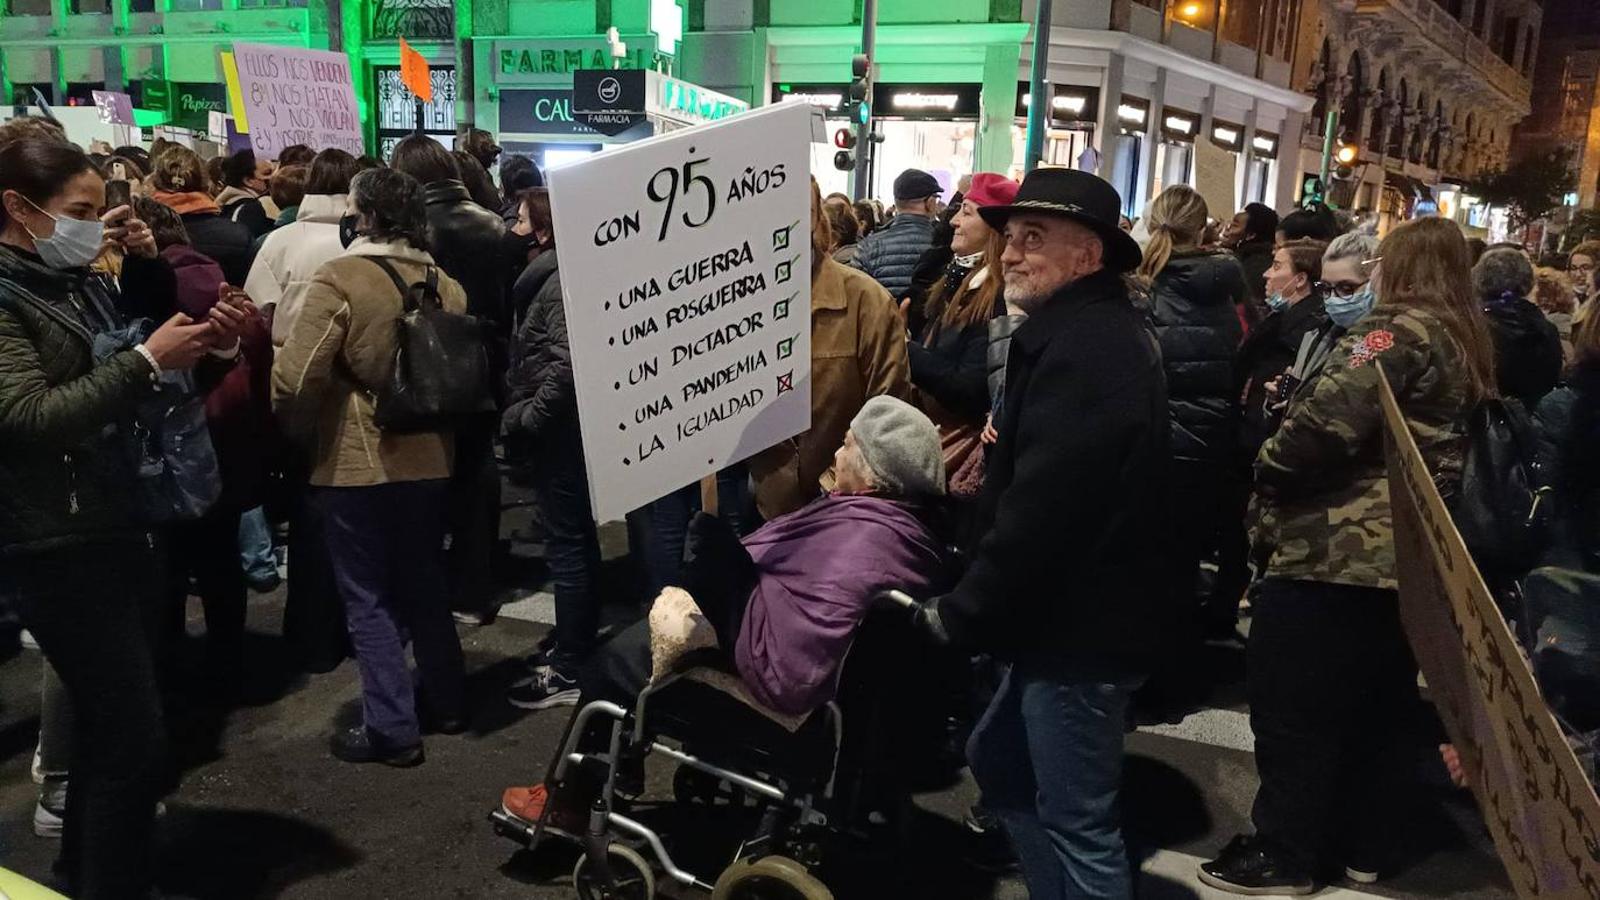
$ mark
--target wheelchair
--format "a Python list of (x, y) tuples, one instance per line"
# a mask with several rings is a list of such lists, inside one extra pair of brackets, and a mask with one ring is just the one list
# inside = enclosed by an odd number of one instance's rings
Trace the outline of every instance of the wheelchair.
[[(655, 896), (657, 870), (676, 883), (710, 892), (713, 900), (832, 900), (833, 894), (818, 876), (830, 844), (854, 834), (873, 793), (874, 759), (883, 759), (886, 748), (884, 670), (893, 665), (893, 644), (913, 641), (906, 615), (917, 602), (900, 590), (879, 593), (845, 656), (836, 699), (800, 719), (761, 709), (747, 694), (728, 661), (690, 663), (642, 690), (632, 710), (609, 700), (589, 701), (573, 717), (545, 783), (561, 784), (576, 766), (604, 778), (582, 834), (550, 822), (554, 803), (547, 803), (540, 820), (530, 823), (497, 808), (489, 814), (496, 832), (534, 850), (550, 838), (576, 844), (581, 852), (572, 875), (577, 895), (584, 900), (648, 900)], [(724, 800), (756, 823), (720, 872), (702, 875), (688, 870), (669, 852), (661, 832), (619, 808), (618, 770), (652, 755), (675, 762), (673, 803), (704, 808)], [(603, 753), (581, 753), (576, 748), (592, 722), (610, 720), (609, 744)]]

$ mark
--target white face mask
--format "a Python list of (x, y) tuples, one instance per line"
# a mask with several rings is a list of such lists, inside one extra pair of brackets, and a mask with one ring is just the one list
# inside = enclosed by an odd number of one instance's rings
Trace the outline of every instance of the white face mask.
[(30, 205), (53, 220), (55, 224), (54, 233), (48, 237), (40, 237), (24, 227), (34, 242), (36, 251), (45, 264), (57, 270), (86, 267), (99, 255), (104, 235), (104, 225), (99, 219), (88, 221), (55, 216), (28, 199)]

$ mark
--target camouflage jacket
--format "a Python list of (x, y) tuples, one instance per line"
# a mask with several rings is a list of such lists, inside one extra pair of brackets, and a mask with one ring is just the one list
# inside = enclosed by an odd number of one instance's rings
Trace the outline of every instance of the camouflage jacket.
[(1294, 395), (1280, 429), (1264, 445), (1256, 461), (1256, 519), (1251, 533), (1257, 559), (1268, 558), (1265, 576), (1390, 589), (1396, 588), (1391, 512), (1383, 450), (1383, 422), (1377, 365), (1382, 364), (1429, 469), (1446, 482), (1459, 478), (1467, 417), (1474, 400), (1464, 370), (1464, 351), (1438, 318), (1427, 311), (1379, 306), (1340, 340), (1319, 377)]

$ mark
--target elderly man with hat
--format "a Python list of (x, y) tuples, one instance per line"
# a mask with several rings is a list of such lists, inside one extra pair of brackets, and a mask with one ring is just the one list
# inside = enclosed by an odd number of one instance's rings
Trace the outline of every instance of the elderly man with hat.
[(857, 256), (851, 263), (878, 281), (892, 296), (897, 303), (908, 294), (916, 266), (923, 253), (933, 245), (934, 221), (942, 188), (933, 176), (919, 169), (907, 169), (894, 180), (895, 215), (887, 224), (859, 242)]
[[(844, 658), (875, 595), (892, 588), (924, 595), (946, 569), (942, 543), (933, 528), (946, 481), (938, 431), (925, 414), (898, 398), (879, 396), (868, 400), (853, 419), (835, 458), (835, 480), (831, 492), (796, 511), (776, 518), (741, 540), (721, 521), (702, 513), (692, 522), (681, 586), (706, 621), (753, 701), (782, 716), (805, 716), (833, 698)], [(683, 593), (670, 588), (663, 592), (649, 620), (637, 622), (597, 649), (580, 674), (579, 709), (590, 700), (605, 699), (631, 707), (660, 664), (652, 655), (652, 630), (661, 631), (662, 607), (683, 602)], [(531, 821), (538, 818), (551, 792), (542, 786), (509, 788), (501, 799), (507, 813)], [(595, 786), (565, 784), (554, 790), (558, 813), (581, 820)], [(603, 748), (610, 728), (602, 722), (581, 738), (585, 746)]]
[(969, 741), (968, 756), (986, 807), (1004, 822), (1034, 899), (1130, 897), (1133, 884), (1116, 810), (1128, 700), (1164, 647), (1175, 611), (1162, 560), (1170, 495), (1169, 427), (1162, 361), (1150, 326), (1130, 299), (1124, 276), (1141, 261), (1140, 247), (1119, 227), (1121, 200), (1110, 184), (1086, 172), (1040, 168), (1027, 176), (1012, 203), (979, 211), (1004, 237), (1005, 300), (1029, 313), (1010, 344), (1003, 398), (980, 504), (983, 537), (960, 584), (918, 611), (919, 622), (936, 639), (990, 651), (1011, 667)]

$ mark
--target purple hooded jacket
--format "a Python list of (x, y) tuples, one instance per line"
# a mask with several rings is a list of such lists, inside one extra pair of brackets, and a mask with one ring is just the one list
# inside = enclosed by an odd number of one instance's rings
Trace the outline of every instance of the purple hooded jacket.
[(894, 587), (915, 594), (927, 591), (941, 573), (943, 552), (940, 543), (910, 504), (867, 495), (828, 495), (771, 522), (742, 540), (759, 573), (746, 610), (734, 654), (738, 671), (756, 699), (775, 710), (790, 715), (805, 715), (834, 697), (844, 656), (875, 594)]

